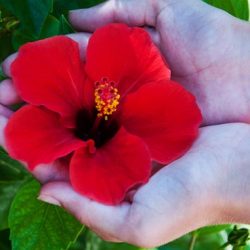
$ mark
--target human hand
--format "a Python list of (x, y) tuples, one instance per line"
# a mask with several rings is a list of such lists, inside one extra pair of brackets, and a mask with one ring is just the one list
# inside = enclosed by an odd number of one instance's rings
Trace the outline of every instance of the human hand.
[(249, 167), (250, 163), (250, 126), (243, 124), (230, 124), (206, 127), (201, 129), (201, 135), (192, 148), (185, 156), (156, 173), (147, 184), (140, 188), (131, 198), (131, 202), (124, 202), (117, 206), (106, 206), (90, 200), (76, 193), (67, 182), (53, 182), (46, 185), (41, 190), (40, 199), (64, 207), (84, 224), (88, 226), (105, 240), (117, 242), (121, 241), (148, 248), (157, 246), (175, 239), (193, 230), (203, 226), (220, 223), (250, 223), (249, 209), (250, 205), (249, 197), (250, 187), (249, 183), (250, 171)]
[(146, 0), (142, 1), (130, 0), (111, 0), (90, 9), (72, 11), (70, 15), (70, 19), (75, 28), (82, 31), (92, 32), (97, 28), (111, 22), (123, 22), (133, 26), (144, 26), (151, 35), (151, 36), (162, 52), (170, 66), (173, 78), (182, 84), (196, 96), (204, 118), (204, 125), (225, 123), (228, 122), (250, 122), (250, 89), (249, 85), (250, 75), (250, 71), (248, 67), (250, 58), (249, 38), (250, 34), (250, 25), (206, 4), (199, 0), (191, 0), (187, 1), (183, 0), (166, 0), (154, 1)]

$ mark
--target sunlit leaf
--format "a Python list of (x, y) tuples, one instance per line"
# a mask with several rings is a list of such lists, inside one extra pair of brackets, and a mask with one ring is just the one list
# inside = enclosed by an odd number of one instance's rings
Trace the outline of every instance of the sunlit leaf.
[(217, 225), (213, 226), (210, 226), (202, 228), (196, 231), (200, 234), (198, 235), (205, 235), (209, 234), (218, 233), (225, 230), (230, 229), (232, 229), (232, 225)]
[[(158, 250), (182, 250), (187, 249), (204, 250), (214, 250), (219, 249), (222, 244), (226, 242), (222, 234), (214, 233), (216, 234), (200, 235), (196, 235), (195, 239), (192, 239), (193, 235), (191, 234), (186, 235), (176, 240), (158, 248)], [(194, 248), (190, 248), (191, 243), (193, 244)]]
[(249, 18), (249, 11), (248, 0), (203, 0), (206, 2), (216, 7), (226, 11), (232, 15), (239, 18), (244, 20), (248, 20)]
[(9, 218), (9, 224), (11, 232), (12, 250), (56, 250), (67, 249), (71, 243), (75, 241), (82, 229), (82, 225), (74, 218), (63, 210), (62, 208), (50, 205), (37, 200), (38, 193), (39, 193), (40, 186), (37, 181), (32, 180), (25, 184), (16, 195), (11, 207)]

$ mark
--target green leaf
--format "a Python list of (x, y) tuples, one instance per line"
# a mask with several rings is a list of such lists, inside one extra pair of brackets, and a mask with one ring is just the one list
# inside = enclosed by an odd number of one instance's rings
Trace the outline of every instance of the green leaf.
[(1, 66), (0, 67), (0, 81), (2, 81), (7, 78), (3, 72), (3, 70)]
[[(52, 12), (53, 0), (7, 0), (9, 1), (4, 0), (0, 0), (0, 7), (8, 11), (12, 15), (16, 18), (10, 23), (12, 26), (15, 25), (12, 29), (12, 37), (9, 38), (9, 41), (11, 40), (14, 50), (18, 50), (20, 46), (28, 42), (34, 41), (39, 39), (42, 31), (47, 28), (43, 28), (46, 23), (49, 13)], [(11, 45), (10, 41), (9, 43)]]
[(203, 0), (206, 2), (216, 7), (226, 11), (232, 15), (241, 19), (245, 20), (249, 20), (249, 9), (248, 0)]
[(55, 17), (51, 15), (49, 15), (45, 22), (45, 24), (43, 26), (40, 37), (38, 38), (42, 39), (58, 35), (60, 30), (60, 24), (59, 20)]
[(4, 181), (6, 182), (0, 181), (0, 204), (1, 202), (0, 211), (0, 230), (2, 230), (8, 228), (8, 216), (11, 205), (12, 202), (15, 196), (15, 195), (22, 184), (24, 182), (20, 181)]
[(37, 200), (37, 197), (39, 192), (40, 186), (35, 180), (28, 182), (21, 187), (12, 204), (9, 216), (9, 223), (11, 232), (12, 250), (55, 250), (68, 249), (72, 242), (74, 242), (83, 228), (83, 226), (74, 218), (59, 207), (50, 205)]
[[(197, 235), (195, 242), (194, 247), (195, 250), (214, 250), (219, 249), (221, 245), (225, 242), (224, 238), (221, 233), (213, 233), (215, 234), (201, 235)], [(180, 250), (189, 249), (190, 243), (192, 240), (192, 234), (188, 234), (176, 240), (158, 248), (158, 250)]]
[(75, 33), (75, 31), (68, 21), (67, 20), (64, 15), (61, 15), (60, 20), (60, 31), (59, 33), (63, 35), (66, 34)]
[[(0, 8), (0, 62), (4, 60), (7, 56), (14, 52), (14, 48), (13, 48), (11, 43), (12, 35), (12, 30), (16, 28), (18, 24), (18, 20), (14, 19), (16, 18), (12, 16), (8, 13), (7, 13), (5, 9), (1, 8), (1, 5)], [(3, 80), (3, 78), (4, 77), (0, 76), (0, 80)]]
[(8, 153), (2, 148), (0, 146), (0, 181), (11, 181), (18, 180), (22, 179), (28, 175), (28, 173), (22, 165), (17, 161), (16, 161), (9, 157)]
[(0, 231), (0, 249), (3, 250), (10, 250), (11, 248), (11, 243), (9, 239), (9, 232), (10, 234), (9, 230), (3, 230), (5, 231)]
[(210, 226), (202, 228), (197, 230), (197, 233), (200, 235), (205, 235), (214, 233), (218, 233), (225, 230), (230, 229), (232, 229), (232, 225), (216, 225), (214, 226)]
[(207, 235), (203, 235), (199, 236), (197, 240), (196, 241), (195, 248), (193, 249), (198, 250), (205, 250), (203, 249), (210, 250), (218, 250), (221, 245), (225, 242), (223, 235), (220, 233), (215, 233), (213, 234)]
[(14, 49), (12, 45), (11, 40), (12, 38), (10, 33), (9, 33), (0, 34), (0, 62), (2, 61), (8, 56), (15, 51), (14, 50)]
[(8, 216), (10, 207), (16, 193), (28, 176), (28, 175), (24, 169), (21, 165), (21, 164), (11, 159), (4, 150), (0, 148), (0, 205), (1, 203), (0, 210), (0, 230), (6, 229), (8, 226)]
[(70, 10), (82, 8), (87, 8), (101, 3), (105, 1), (106, 0), (75, 0), (71, 1), (67, 0), (54, 0), (54, 14), (59, 17), (63, 14), (66, 15), (67, 15), (68, 11)]
[(29, 33), (28, 33), (25, 31), (21, 29), (18, 29), (14, 31), (12, 37), (12, 43), (13, 47), (15, 50), (16, 51), (24, 44), (28, 42), (31, 42), (37, 40), (38, 38)]
[(188, 246), (190, 241), (191, 235), (186, 235), (174, 241), (162, 246), (157, 249), (161, 250), (173, 250), (188, 249)]
[[(82, 249), (87, 250), (147, 250), (145, 249), (134, 246), (124, 243), (113, 243), (107, 242), (98, 237), (96, 234), (89, 230), (86, 230), (81, 236), (74, 246), (71, 247), (70, 250), (78, 250)], [(149, 250), (157, 250), (155, 249), (146, 249)]]
[(28, 31), (33, 34), (39, 36), (42, 29), (42, 27), (47, 17), (52, 10), (53, 4), (53, 0), (7, 0), (9, 1), (4, 0), (0, 0), (0, 8), (2, 7), (1, 6), (8, 11), (13, 15), (18, 18), (21, 24), (21, 29), (24, 31)]
[(249, 241), (249, 232), (248, 228), (239, 228), (236, 226), (235, 225), (233, 229), (228, 235), (228, 239), (227, 243), (225, 243), (222, 247), (230, 245), (234, 246), (233, 247), (233, 249), (243, 249), (245, 248), (241, 248), (246, 246), (248, 241)]

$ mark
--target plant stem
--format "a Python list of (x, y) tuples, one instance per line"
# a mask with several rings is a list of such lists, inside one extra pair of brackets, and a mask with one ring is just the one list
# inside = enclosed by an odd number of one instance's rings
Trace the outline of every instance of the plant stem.
[(188, 250), (194, 250), (194, 248), (198, 235), (198, 233), (197, 232), (193, 232), (192, 234), (192, 238), (191, 238)]

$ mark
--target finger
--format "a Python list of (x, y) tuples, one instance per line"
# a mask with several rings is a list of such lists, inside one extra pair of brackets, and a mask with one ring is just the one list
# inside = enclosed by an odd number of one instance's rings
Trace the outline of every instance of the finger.
[(160, 3), (156, 2), (157, 3), (153, 4), (158, 6), (151, 6), (153, 1), (149, 1), (125, 0), (109, 0), (109, 1), (91, 8), (71, 11), (69, 15), (69, 18), (72, 24), (76, 29), (84, 31), (90, 31), (92, 32), (98, 28), (106, 24), (114, 22), (122, 22), (132, 26), (144, 26), (146, 25), (151, 26), (155, 26), (157, 13), (160, 8)]
[(0, 83), (0, 103), (6, 105), (10, 105), (15, 104), (19, 102), (20, 102), (20, 98), (14, 86), (12, 81), (10, 79), (6, 79)]
[[(62, 164), (60, 160), (58, 160), (54, 162), (49, 164), (41, 164), (37, 166), (36, 167), (31, 173), (39, 182), (43, 184), (53, 181), (69, 181), (69, 176), (68, 165)], [(29, 171), (28, 165), (24, 162), (20, 161), (24, 168)], [(3, 146), (7, 152), (6, 145), (4, 138), (4, 136), (0, 137), (0, 141), (1, 143), (1, 138), (3, 138)], [(1, 119), (0, 121), (1, 123)]]
[(0, 115), (0, 146), (4, 148), (5, 150), (6, 148), (6, 146), (4, 134), (4, 130), (8, 122), (8, 119), (5, 117)]
[(82, 60), (84, 60), (86, 55), (86, 51), (89, 39), (91, 35), (90, 33), (82, 32), (83, 33), (78, 33), (66, 35), (75, 41), (79, 44), (80, 54)]
[(67, 161), (63, 160), (58, 160), (54, 162), (49, 164), (41, 164), (36, 167), (32, 172), (32, 175), (42, 183), (44, 184), (53, 181), (69, 181), (69, 169), (68, 171), (69, 164)]
[(62, 206), (71, 213), (82, 223), (93, 229), (97, 232), (102, 235), (109, 235), (109, 238), (119, 239), (119, 233), (121, 230), (123, 224), (125, 224), (127, 215), (129, 212), (130, 206), (127, 202), (117, 206), (108, 206), (100, 204), (85, 197), (75, 192), (72, 188), (68, 183), (60, 182), (55, 182), (47, 184), (43, 187), (40, 193), (39, 199), (46, 202)]
[[(69, 181), (69, 176), (68, 165), (67, 165), (63, 163), (59, 160), (49, 164), (41, 164), (37, 166), (36, 167), (31, 173), (39, 182), (43, 184), (54, 181)], [(20, 163), (24, 166), (23, 167), (29, 171), (28, 165), (24, 162), (21, 161)], [(2, 137), (4, 142), (4, 137)], [(6, 151), (8, 151), (5, 146)]]
[(0, 116), (2, 116), (6, 118), (9, 118), (13, 113), (14, 112), (4, 106), (0, 104)]
[(15, 53), (6, 58), (4, 62), (2, 63), (2, 67), (3, 71), (6, 76), (11, 77), (11, 65), (14, 61), (16, 58), (18, 53)]
[(160, 47), (160, 36), (159, 32), (155, 31), (157, 30), (151, 27), (146, 27), (144, 28), (150, 36), (152, 40), (157, 47)]

